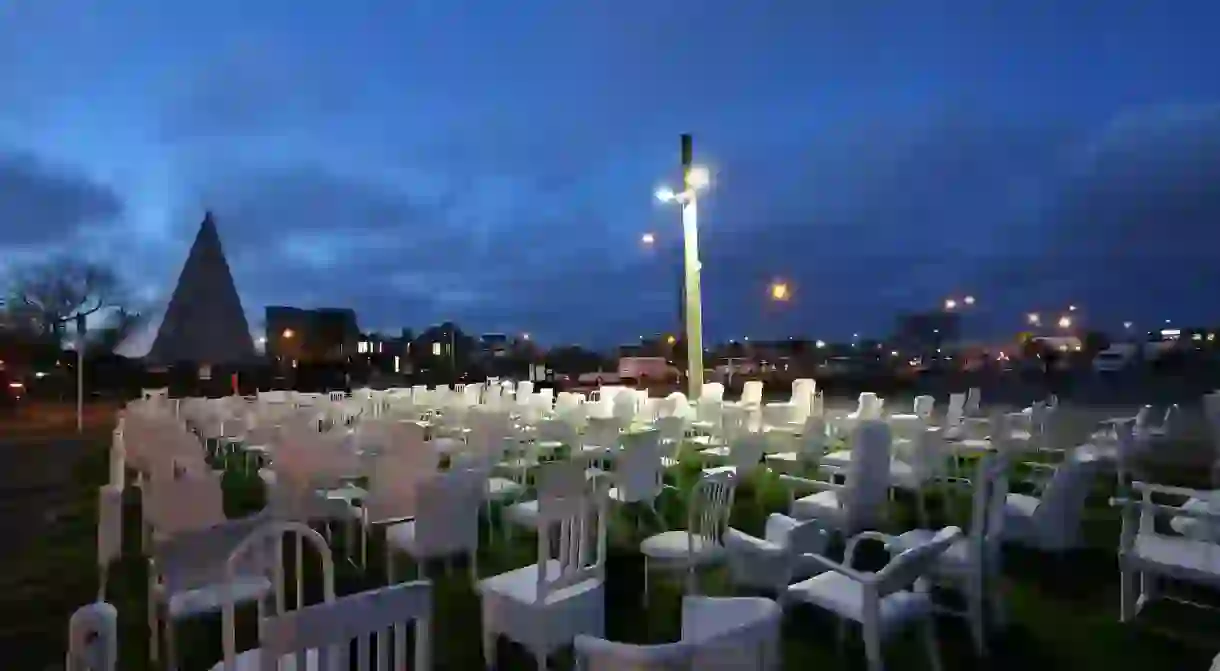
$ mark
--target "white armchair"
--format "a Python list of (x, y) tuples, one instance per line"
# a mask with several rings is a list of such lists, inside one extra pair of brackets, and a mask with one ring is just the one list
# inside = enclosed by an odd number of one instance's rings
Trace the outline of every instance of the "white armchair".
[(933, 538), (896, 556), (878, 573), (864, 573), (852, 568), (855, 550), (861, 540), (891, 541), (891, 537), (875, 532), (866, 532), (850, 539), (841, 565), (819, 554), (806, 555), (827, 569), (823, 574), (789, 586), (784, 595), (785, 603), (807, 603), (832, 612), (840, 618), (840, 626), (847, 621), (858, 622), (862, 627), (869, 671), (883, 671), (883, 661), (881, 649), (882, 637), (890, 635), (914, 623), (923, 623), (924, 639), (932, 668), (938, 671), (941, 667), (934, 625), (932, 601), (921, 578), (931, 571), (936, 561), (962, 535), (958, 527), (946, 527), (935, 534)]
[(1038, 496), (1010, 492), (1005, 500), (1003, 538), (1007, 541), (1046, 552), (1062, 552), (1079, 546), (1081, 542), (1080, 527), (1086, 500), (1099, 460), (1089, 455), (1075, 454), (1054, 468), (1054, 473)]
[(801, 556), (806, 553), (824, 554), (831, 536), (814, 520), (798, 520), (779, 513), (772, 513), (765, 523), (763, 538), (758, 538), (732, 527), (727, 529), (724, 538), (727, 565), (732, 582), (737, 586), (766, 590), (780, 595), (793, 580), (806, 578), (825, 570), (820, 566)]

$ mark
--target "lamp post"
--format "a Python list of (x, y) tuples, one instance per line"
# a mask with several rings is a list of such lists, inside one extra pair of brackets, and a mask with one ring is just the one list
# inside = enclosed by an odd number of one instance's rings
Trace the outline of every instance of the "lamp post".
[(691, 398), (698, 398), (703, 384), (703, 362), (700, 263), (698, 249), (697, 201), (696, 192), (706, 187), (710, 179), (706, 168), (692, 165), (692, 136), (684, 133), (681, 137), (681, 162), (683, 170), (683, 190), (678, 193), (664, 187), (656, 192), (656, 197), (663, 202), (678, 202), (682, 208), (684, 251), (684, 302), (683, 309), (686, 332), (689, 394)]

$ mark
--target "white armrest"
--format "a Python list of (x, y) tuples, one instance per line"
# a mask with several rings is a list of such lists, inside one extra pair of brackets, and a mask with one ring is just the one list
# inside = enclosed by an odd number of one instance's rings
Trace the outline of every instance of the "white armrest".
[(860, 572), (842, 564), (836, 562), (820, 554), (814, 553), (801, 553), (800, 558), (810, 560), (828, 570), (834, 571), (862, 584), (870, 584), (874, 579), (872, 575)]
[(1136, 492), (1140, 493), (1165, 494), (1190, 498), (1206, 498), (1212, 493), (1206, 490), (1200, 490), (1182, 487), (1155, 484), (1136, 481), (1131, 483), (1131, 489)]
[(857, 534), (848, 540), (845, 550), (843, 563), (849, 566), (853, 565), (855, 551), (861, 541), (870, 540), (878, 542), (887, 545), (894, 540), (894, 536), (875, 531), (865, 531)]

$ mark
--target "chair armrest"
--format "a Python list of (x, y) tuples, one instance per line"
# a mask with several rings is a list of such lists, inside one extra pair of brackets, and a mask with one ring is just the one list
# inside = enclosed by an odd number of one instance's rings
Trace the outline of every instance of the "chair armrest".
[(1130, 487), (1135, 492), (1141, 493), (1164, 494), (1189, 498), (1207, 498), (1211, 492), (1204, 490), (1142, 482), (1143, 481), (1136, 481), (1131, 483)]
[(855, 552), (860, 542), (868, 540), (878, 542), (888, 546), (896, 537), (891, 535), (875, 531), (865, 531), (855, 535), (847, 541), (845, 550), (843, 563), (848, 566), (853, 566)]
[(834, 561), (818, 553), (801, 553), (800, 558), (809, 560), (819, 565), (825, 569), (839, 573), (857, 582), (864, 584), (871, 583), (875, 579), (871, 575), (863, 573), (843, 564)]
[(780, 482), (790, 485), (792, 489), (799, 487), (810, 490), (819, 491), (830, 491), (842, 489), (842, 485), (790, 475), (779, 475)]
[(724, 531), (722, 541), (725, 549), (731, 552), (739, 551), (751, 554), (758, 554), (773, 557), (781, 556), (787, 549), (783, 546), (751, 535), (734, 528), (730, 527)]

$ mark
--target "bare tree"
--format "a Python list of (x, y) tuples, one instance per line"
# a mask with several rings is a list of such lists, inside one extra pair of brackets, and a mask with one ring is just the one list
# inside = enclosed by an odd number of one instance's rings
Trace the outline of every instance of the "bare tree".
[(112, 268), (72, 256), (61, 256), (27, 264), (17, 268), (10, 278), (5, 309), (7, 318), (15, 324), (23, 324), (40, 337), (61, 341), (68, 325), (81, 317), (86, 317), (108, 310), (114, 310), (125, 329), (130, 328), (138, 314), (132, 311), (124, 285)]

